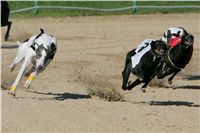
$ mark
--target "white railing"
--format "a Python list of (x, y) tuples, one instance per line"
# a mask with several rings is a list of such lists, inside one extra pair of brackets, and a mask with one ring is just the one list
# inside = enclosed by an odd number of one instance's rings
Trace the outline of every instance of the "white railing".
[(119, 8), (111, 9), (103, 9), (87, 7), (78, 7), (62, 6), (39, 6), (31, 7), (15, 10), (10, 12), (10, 14), (13, 14), (23, 12), (34, 10), (42, 9), (59, 10), (86, 10), (90, 11), (105, 12), (116, 12), (137, 9), (135, 10), (140, 9), (160, 9), (158, 10), (165, 9), (195, 9), (199, 10), (200, 8), (200, 6), (193, 6), (187, 5), (189, 6), (132, 6)]

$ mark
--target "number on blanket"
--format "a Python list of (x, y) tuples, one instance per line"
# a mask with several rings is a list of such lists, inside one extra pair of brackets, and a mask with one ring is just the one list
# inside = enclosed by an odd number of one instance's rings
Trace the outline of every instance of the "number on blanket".
[(137, 51), (140, 52), (141, 51), (149, 45), (149, 43), (147, 42)]

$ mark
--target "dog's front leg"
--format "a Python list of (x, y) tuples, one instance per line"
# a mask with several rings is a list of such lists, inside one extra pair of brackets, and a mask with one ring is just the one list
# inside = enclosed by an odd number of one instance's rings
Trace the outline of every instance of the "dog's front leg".
[(26, 81), (24, 85), (25, 88), (29, 88), (30, 86), (30, 85), (35, 78), (38, 74), (38, 73), (39, 72), (35, 71), (31, 73)]
[(10, 94), (12, 95), (15, 96), (16, 88), (22, 76), (30, 62), (30, 60), (26, 59), (22, 66), (23, 67), (21, 67), (16, 79), (12, 85), (10, 89), (9, 95)]

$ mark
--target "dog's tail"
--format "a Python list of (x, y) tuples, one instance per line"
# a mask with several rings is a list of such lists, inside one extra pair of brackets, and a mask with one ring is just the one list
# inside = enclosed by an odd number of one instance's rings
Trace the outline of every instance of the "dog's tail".
[[(37, 35), (35, 39), (36, 39), (41, 36), (44, 32), (44, 31), (41, 27), (40, 29), (41, 33)], [(34, 41), (35, 41), (35, 40), (34, 39)]]
[(21, 43), (21, 42), (18, 41), (16, 42), (20, 47)]

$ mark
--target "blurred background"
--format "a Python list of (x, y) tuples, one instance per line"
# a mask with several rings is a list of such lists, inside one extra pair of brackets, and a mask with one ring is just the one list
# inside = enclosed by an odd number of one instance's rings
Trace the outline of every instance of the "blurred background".
[(25, 17), (40, 16), (38, 17), (47, 16), (59, 17), (72, 16), (78, 16), (99, 15), (109, 15), (130, 14), (138, 14), (159, 13), (177, 13), (196, 12), (200, 12), (200, 1), (135, 1), (137, 0), (129, 1), (40, 1), (34, 0), (36, 1), (10, 1), (8, 2), (10, 7), (11, 13), (11, 17)]
[(41, 1), (36, 0), (32, 1), (1, 1), (1, 27), (6, 27), (2, 29), (3, 37), (5, 41), (9, 40), (10, 36), (10, 32), (12, 31), (13, 24), (15, 20), (13, 19), (28, 18), (39, 18), (50, 17), (57, 18), (71, 16), (71, 17), (76, 16), (97, 16), (120, 15), (125, 15), (148, 14), (172, 14), (181, 13), (179, 14), (186, 13), (200, 13), (200, 1), (139, 1), (135, 0), (129, 1)]

